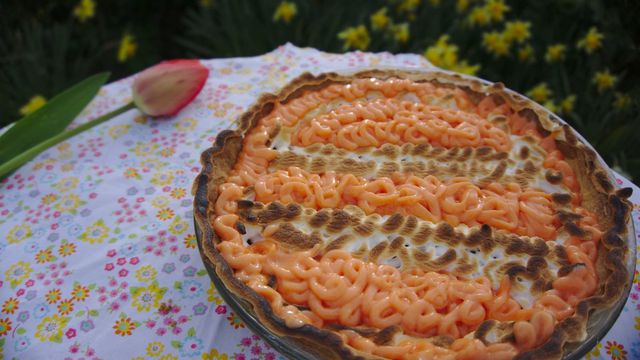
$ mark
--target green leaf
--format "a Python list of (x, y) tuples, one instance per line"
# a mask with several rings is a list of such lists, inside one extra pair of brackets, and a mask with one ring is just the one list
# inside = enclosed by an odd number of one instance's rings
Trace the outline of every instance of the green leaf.
[(4, 163), (34, 146), (63, 131), (93, 99), (102, 85), (104, 85), (109, 77), (109, 73), (100, 73), (86, 79), (61, 93), (50, 100), (44, 106), (33, 113), (24, 117), (0, 137), (0, 164)]
[(194, 328), (192, 327), (190, 328), (189, 328), (187, 332), (187, 336), (192, 337), (194, 337), (196, 334), (196, 332)]
[(206, 269), (203, 269), (199, 270), (196, 274), (199, 276), (203, 276), (207, 274), (207, 273)]
[(26, 333), (26, 329), (21, 327), (22, 328), (18, 328), (16, 331), (16, 332), (18, 335), (22, 335), (22, 334)]
[(97, 284), (93, 283), (89, 285), (88, 284), (88, 288), (91, 290), (94, 290), (96, 286), (96, 285)]
[(178, 289), (178, 290), (182, 289), (182, 283), (179, 281), (175, 281), (173, 287), (175, 288), (173, 289)]
[(99, 315), (99, 314), (98, 310), (92, 309), (94, 310), (90, 310), (88, 314), (91, 316), (96, 317)]
[(82, 317), (85, 313), (85, 311), (83, 310), (78, 310), (80, 311), (76, 312), (75, 316), (78, 317)]
[(127, 317), (125, 313), (123, 312), (122, 311), (119, 315), (119, 318), (122, 319), (126, 318)]
[(171, 341), (171, 345), (173, 348), (180, 349), (182, 345), (180, 341), (176, 340), (172, 340), (174, 341)]

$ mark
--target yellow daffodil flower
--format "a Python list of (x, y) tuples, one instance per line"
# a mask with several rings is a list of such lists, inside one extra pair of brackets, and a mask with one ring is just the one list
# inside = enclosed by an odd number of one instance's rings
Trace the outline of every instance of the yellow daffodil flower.
[(547, 47), (547, 50), (545, 56), (545, 60), (550, 63), (557, 62), (561, 61), (565, 59), (566, 47), (565, 45), (561, 44), (555, 44)]
[(81, 22), (83, 22), (95, 16), (95, 9), (96, 3), (92, 0), (81, 0), (73, 9), (73, 16), (77, 18)]
[(602, 47), (602, 42), (604, 35), (598, 31), (596, 27), (591, 27), (585, 36), (577, 42), (577, 48), (586, 50), (585, 51), (589, 54)]
[(486, 51), (496, 56), (503, 56), (508, 54), (509, 50), (509, 43), (503, 33), (500, 33), (496, 31), (492, 31), (490, 32), (485, 32), (483, 35), (482, 44)]
[(533, 47), (529, 44), (526, 45), (518, 49), (517, 56), (519, 61), (522, 62), (526, 62), (533, 61), (534, 59), (534, 51)]
[(575, 104), (575, 103), (577, 99), (576, 95), (569, 95), (560, 102), (559, 107), (561, 113), (566, 114), (573, 112)]
[(200, 6), (202, 6), (204, 8), (210, 8), (213, 4), (213, 0), (199, 0)]
[(551, 100), (547, 100), (549, 101), (544, 102), (543, 106), (553, 113), (558, 113), (558, 106)]
[(631, 98), (629, 95), (618, 92), (614, 93), (615, 98), (613, 104), (614, 108), (619, 110), (623, 110), (628, 108), (631, 104)]
[(617, 76), (611, 74), (609, 70), (605, 69), (604, 71), (596, 72), (593, 78), (593, 81), (596, 85), (599, 92), (602, 92), (608, 89), (612, 89), (617, 81)]
[(544, 82), (543, 82), (530, 89), (526, 94), (526, 95), (535, 101), (541, 103), (547, 101), (552, 94), (552, 92), (548, 87), (548, 85)]
[(474, 75), (480, 69), (480, 65), (471, 65), (466, 61), (458, 61), (458, 46), (454, 44), (449, 44), (449, 35), (443, 35), (436, 41), (437, 42), (425, 51), (424, 56), (434, 65), (446, 69), (462, 73)]
[(281, 20), (288, 24), (294, 18), (297, 13), (297, 7), (295, 3), (286, 1), (282, 1), (278, 6), (275, 11), (273, 17), (273, 21), (276, 22)]
[(467, 18), (468, 23), (472, 26), (478, 25), (483, 26), (489, 24), (490, 20), (491, 20), (491, 16), (485, 7), (474, 7), (469, 14)]
[(398, 24), (393, 26), (391, 30), (394, 36), (394, 39), (398, 42), (402, 43), (406, 43), (409, 39), (410, 35), (409, 28), (409, 24), (407, 23), (401, 23), (403, 24)]
[(344, 41), (343, 49), (346, 50), (352, 48), (362, 50), (366, 50), (370, 43), (370, 37), (367, 29), (364, 25), (360, 25), (356, 27), (351, 27), (347, 28), (338, 34), (338, 38)]
[(531, 23), (524, 21), (517, 20), (515, 21), (511, 21), (506, 23), (504, 32), (505, 38), (509, 41), (515, 41), (519, 43), (522, 43), (530, 38), (531, 34), (530, 31)]
[(422, 0), (402, 0), (398, 6), (398, 11), (401, 12), (414, 12), (420, 4)]
[(509, 6), (505, 4), (504, 0), (488, 0), (485, 5), (486, 10), (489, 15), (491, 20), (498, 22), (502, 21), (504, 17), (504, 14), (510, 10)]
[(430, 4), (434, 7), (438, 7), (441, 3), (441, 0), (429, 0)]
[(391, 20), (387, 14), (388, 8), (384, 7), (377, 11), (372, 15), (370, 17), (371, 26), (373, 30), (381, 30), (387, 28), (391, 24)]
[(19, 109), (20, 114), (24, 116), (28, 115), (34, 112), (46, 104), (47, 100), (42, 96), (40, 95), (36, 95), (31, 98), (28, 102), (28, 103), (23, 106)]
[(125, 34), (120, 42), (118, 53), (118, 62), (124, 62), (126, 61), (135, 55), (138, 46), (133, 36), (129, 34)]
[(470, 1), (468, 0), (457, 0), (456, 5), (456, 11), (460, 13), (461, 13), (467, 10), (470, 4)]

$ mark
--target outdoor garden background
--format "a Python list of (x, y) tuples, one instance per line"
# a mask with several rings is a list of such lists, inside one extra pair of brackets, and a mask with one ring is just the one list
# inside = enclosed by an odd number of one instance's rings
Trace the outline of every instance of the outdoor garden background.
[(611, 166), (636, 182), (640, 182), (640, 20), (640, 1), (535, 0), (386, 0), (353, 1), (325, 0), (302, 1), (252, 0), (110, 0), (10, 1), (0, 1), (0, 126), (4, 126), (35, 110), (54, 95), (91, 74), (106, 70), (111, 71), (113, 80), (129, 75), (164, 59), (177, 58), (209, 58), (258, 55), (286, 42), (333, 52), (360, 50), (419, 53), (438, 66), (501, 82), (543, 104), (569, 122), (593, 144)]

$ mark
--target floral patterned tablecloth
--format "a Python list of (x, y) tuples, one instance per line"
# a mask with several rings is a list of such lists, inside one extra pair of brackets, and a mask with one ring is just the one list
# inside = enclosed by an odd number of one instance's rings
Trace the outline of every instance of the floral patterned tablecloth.
[[(282, 357), (248, 329), (222, 300), (209, 280), (197, 250), (192, 220), (191, 182), (200, 169), (199, 154), (211, 144), (217, 133), (224, 129), (263, 92), (276, 90), (301, 73), (380, 66), (431, 67), (427, 61), (416, 55), (369, 54), (360, 52), (338, 55), (285, 45), (263, 56), (202, 61), (211, 71), (207, 84), (195, 101), (175, 117), (153, 121), (133, 110), (49, 150), (0, 183), (0, 359), (131, 359), (172, 359), (181, 358), (214, 359), (276, 359)], [(632, 293), (618, 322), (587, 358), (640, 359), (640, 285), (636, 269)], [(75, 124), (82, 123), (129, 101), (132, 77), (105, 86)], [(640, 203), (640, 191), (635, 187), (634, 203)], [(621, 176), (618, 181), (621, 186), (633, 186)]]

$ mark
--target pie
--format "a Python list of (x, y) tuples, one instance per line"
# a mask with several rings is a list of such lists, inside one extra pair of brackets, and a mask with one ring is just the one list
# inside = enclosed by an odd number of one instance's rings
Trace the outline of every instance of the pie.
[(593, 310), (609, 308), (624, 295), (630, 276), (625, 266), (630, 254), (626, 241), (631, 189), (616, 190), (596, 153), (565, 125), (538, 105), (498, 84), (487, 85), (477, 80), (441, 72), (369, 71), (354, 74), (301, 75), (275, 95), (263, 95), (239, 120), (239, 129), (223, 131), (201, 158), (203, 169), (194, 184), (196, 221), (203, 234), (203, 256), (227, 291), (251, 305), (246, 309), (274, 334), (290, 337), (322, 358), (459, 359), (523, 359), (560, 358), (568, 345), (585, 339), (587, 321)]

